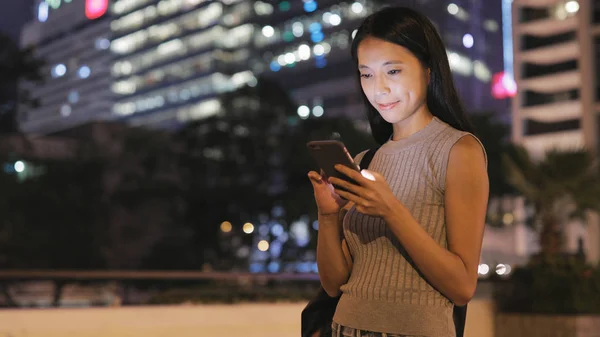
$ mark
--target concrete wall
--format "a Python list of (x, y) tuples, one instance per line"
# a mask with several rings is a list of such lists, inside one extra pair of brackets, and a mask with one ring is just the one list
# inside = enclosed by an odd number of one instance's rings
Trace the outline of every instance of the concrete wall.
[[(240, 337), (298, 337), (300, 333), (300, 313), (305, 303), (278, 303), (274, 304), (207, 305), (158, 306), (68, 309), (34, 309), (0, 310), (0, 337), (164, 337), (168, 336), (187, 337)], [(493, 337), (493, 320), (491, 303), (487, 300), (474, 299), (469, 306), (466, 331), (466, 337)]]

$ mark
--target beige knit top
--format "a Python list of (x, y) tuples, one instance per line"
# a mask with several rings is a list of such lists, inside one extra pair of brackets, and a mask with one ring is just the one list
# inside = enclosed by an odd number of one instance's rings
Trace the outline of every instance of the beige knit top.
[[(455, 337), (455, 330), (452, 316), (453, 304), (422, 277), (408, 255), (382, 218), (364, 215), (351, 208), (344, 217), (343, 232), (353, 259), (353, 268), (348, 282), (341, 287), (342, 294), (333, 320), (341, 325), (363, 330), (413, 336), (442, 337)], [(383, 175), (398, 199), (405, 205), (420, 225), (443, 247), (447, 247), (444, 194), (446, 171), (450, 150), (457, 141), (468, 133), (456, 130), (435, 117), (427, 126), (407, 138), (397, 141), (389, 141), (379, 148), (368, 168)]]

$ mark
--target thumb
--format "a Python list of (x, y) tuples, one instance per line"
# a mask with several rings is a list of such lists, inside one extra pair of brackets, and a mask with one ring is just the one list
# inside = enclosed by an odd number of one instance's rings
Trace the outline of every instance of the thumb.
[(319, 174), (314, 171), (310, 171), (308, 174), (309, 179), (312, 185), (315, 186), (319, 185), (323, 183), (323, 179), (322, 178)]

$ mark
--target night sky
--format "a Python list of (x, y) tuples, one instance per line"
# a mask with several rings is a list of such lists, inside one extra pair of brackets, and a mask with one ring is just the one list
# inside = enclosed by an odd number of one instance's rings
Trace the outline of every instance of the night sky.
[(33, 15), (32, 9), (34, 0), (0, 0), (0, 32), (8, 35), (12, 38), (17, 41), (19, 40), (20, 32), (23, 24), (32, 19)]

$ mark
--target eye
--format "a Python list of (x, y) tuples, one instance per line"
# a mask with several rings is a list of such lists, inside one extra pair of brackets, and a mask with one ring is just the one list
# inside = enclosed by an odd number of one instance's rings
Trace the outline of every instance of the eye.
[(366, 78), (364, 79), (369, 78), (373, 76), (370, 74), (360, 74), (361, 79), (362, 78)]
[(392, 70), (388, 71), (388, 74), (391, 75), (396, 75), (400, 73), (402, 71), (400, 70), (399, 70), (395, 69), (397, 70)]

